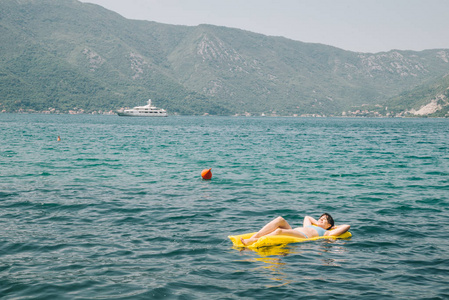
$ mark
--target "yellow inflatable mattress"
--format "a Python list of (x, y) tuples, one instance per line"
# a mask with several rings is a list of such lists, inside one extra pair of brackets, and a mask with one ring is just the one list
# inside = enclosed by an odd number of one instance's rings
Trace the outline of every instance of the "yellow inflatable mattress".
[(258, 239), (258, 241), (248, 246), (243, 245), (240, 239), (242, 238), (244, 239), (249, 238), (257, 232), (242, 234), (243, 235), (227, 236), (233, 243), (234, 247), (245, 247), (251, 249), (256, 249), (261, 247), (265, 247), (279, 245), (283, 245), (292, 243), (296, 243), (316, 240), (321, 239), (346, 239), (352, 237), (352, 235), (349, 231), (337, 236), (322, 236), (310, 238), (303, 238), (288, 236), (279, 235), (273, 236), (264, 236)]

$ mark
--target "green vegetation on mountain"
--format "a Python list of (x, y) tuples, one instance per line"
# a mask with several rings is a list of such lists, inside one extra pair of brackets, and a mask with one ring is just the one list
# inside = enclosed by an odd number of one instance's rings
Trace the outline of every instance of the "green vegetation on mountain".
[[(449, 116), (449, 74), (441, 78), (427, 82), (410, 91), (404, 92), (388, 101), (389, 109), (394, 113), (402, 113), (406, 115), (416, 115), (436, 117), (445, 117)], [(405, 107), (410, 109), (404, 111)]]
[[(278, 37), (270, 37), (241, 30), (207, 25), (193, 27), (159, 24), (154, 22), (129, 20), (99, 6), (72, 0), (1, 0), (0, 5), (0, 111), (57, 111), (82, 110), (86, 112), (116, 110), (120, 108), (144, 104), (149, 97), (158, 106), (166, 109), (173, 114), (212, 114), (217, 115), (246, 114), (302, 115), (306, 114), (337, 115), (364, 107), (381, 107), (398, 113), (424, 106), (436, 96), (431, 86), (449, 72), (449, 50), (405, 51), (393, 51), (375, 54), (357, 53), (319, 44), (309, 44)], [(405, 93), (415, 89), (431, 89), (428, 94), (417, 91), (407, 97)]]

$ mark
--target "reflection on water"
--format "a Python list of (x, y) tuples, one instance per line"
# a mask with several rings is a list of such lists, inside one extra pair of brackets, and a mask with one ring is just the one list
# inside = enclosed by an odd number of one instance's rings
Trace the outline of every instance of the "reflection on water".
[[(234, 247), (232, 248), (246, 254), (257, 254), (258, 257), (254, 257), (244, 260), (246, 262), (256, 263), (257, 266), (247, 270), (251, 272), (255, 272), (270, 280), (278, 283), (274, 285), (266, 285), (267, 288), (283, 286), (293, 283), (298, 282), (298, 278), (291, 278), (292, 273), (287, 269), (296, 268), (296, 264), (300, 264), (315, 265), (316, 268), (320, 267), (341, 267), (341, 263), (347, 261), (348, 248), (344, 247), (344, 242), (330, 239), (317, 243), (310, 243), (310, 242), (259, 248), (253, 249)], [(307, 277), (311, 275), (299, 274), (294, 272), (301, 277), (301, 281), (305, 279), (308, 280), (322, 279), (323, 278)], [(285, 260), (287, 256), (299, 258), (297, 260)]]
[(292, 253), (295, 253), (293, 248), (291, 247), (287, 247), (287, 245), (280, 245), (278, 246), (264, 247), (253, 249), (244, 248), (238, 247), (233, 246), (232, 248), (240, 251), (241, 252), (257, 253), (258, 255), (262, 257), (273, 256), (285, 256)]
[(267, 288), (273, 287), (277, 287), (290, 284), (294, 281), (288, 278), (287, 279), (287, 274), (283, 272), (286, 266), (286, 262), (282, 262), (281, 258), (267, 257), (262, 257), (258, 258), (253, 258), (253, 261), (260, 262), (264, 263), (265, 265), (260, 266), (253, 269), (253, 271), (262, 272), (267, 274), (267, 277), (271, 280), (279, 283), (275, 285), (266, 285)]
[(254, 257), (247, 259), (243, 260), (243, 261), (251, 263), (252, 267), (255, 263), (257, 265), (247, 270), (251, 273), (256, 273), (259, 275), (277, 283), (272, 285), (266, 285), (266, 288), (278, 287), (280, 286), (287, 285), (293, 282), (292, 278), (288, 278), (286, 273), (284, 271), (288, 263), (282, 261), (282, 257), (284, 257), (290, 254), (295, 253), (292, 249), (285, 246), (284, 244), (280, 246), (268, 247), (264, 247), (256, 249), (241, 248), (237, 247), (231, 247), (236, 250), (239, 250), (241, 254), (246, 254), (251, 255), (255, 253), (260, 257)]

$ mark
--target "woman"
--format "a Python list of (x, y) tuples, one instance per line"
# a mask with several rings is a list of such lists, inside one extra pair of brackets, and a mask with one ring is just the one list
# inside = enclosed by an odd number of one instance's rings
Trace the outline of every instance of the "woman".
[(334, 219), (327, 213), (325, 213), (317, 220), (309, 216), (304, 217), (303, 226), (304, 227), (292, 228), (283, 217), (279, 217), (267, 224), (259, 231), (251, 237), (247, 239), (241, 239), (242, 243), (247, 246), (248, 246), (256, 242), (261, 236), (284, 235), (305, 238), (311, 238), (321, 236), (337, 236), (342, 234), (349, 230), (350, 225), (344, 225), (334, 226)]

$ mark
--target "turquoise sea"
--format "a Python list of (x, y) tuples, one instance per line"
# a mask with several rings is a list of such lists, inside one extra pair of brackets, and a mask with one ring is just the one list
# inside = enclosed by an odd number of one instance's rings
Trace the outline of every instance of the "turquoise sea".
[[(264, 118), (210, 117), (129, 118), (114, 116), (15, 114), (0, 114), (0, 299), (449, 299), (449, 119)], [(277, 216), (282, 216), (295, 226), (300, 226), (305, 215), (317, 217), (323, 212), (329, 212), (339, 224), (350, 223), (353, 236), (350, 240), (322, 240), (288, 245), (282, 249), (257, 251), (234, 249), (227, 236), (255, 231)], [(201, 180), (200, 173), (205, 168), (212, 168), (213, 178), (209, 181)]]

